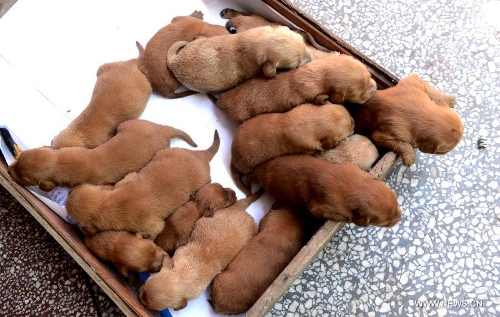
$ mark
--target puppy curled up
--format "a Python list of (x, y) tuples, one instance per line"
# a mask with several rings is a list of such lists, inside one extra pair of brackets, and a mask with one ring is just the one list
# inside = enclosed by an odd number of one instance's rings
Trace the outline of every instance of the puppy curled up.
[(354, 134), (341, 141), (334, 148), (325, 150), (320, 150), (314, 153), (314, 156), (324, 159), (332, 163), (348, 162), (356, 166), (365, 171), (369, 171), (379, 156), (378, 150), (368, 137), (358, 134)]
[(354, 127), (354, 122), (349, 113), (342, 105), (327, 104), (323, 105), (303, 104), (283, 113), (267, 113), (256, 116), (242, 123), (235, 132), (231, 147), (231, 169), (233, 178), (237, 186), (248, 195), (250, 191), (241, 185), (240, 173), (247, 174), (260, 164), (275, 157), (288, 154), (312, 154), (316, 151), (330, 149), (336, 146), (340, 140), (344, 139), (353, 133)]
[(256, 167), (245, 179), (245, 184), (248, 188), (253, 180), (257, 180), (269, 194), (279, 200), (300, 206), (306, 207), (311, 214), (316, 217), (341, 222), (353, 223), (360, 226), (366, 226), (371, 225), (385, 227), (392, 227), (400, 220), (401, 214), (396, 195), (382, 180), (373, 177), (368, 173), (347, 162), (333, 164), (311, 155), (285, 155), (270, 160)]
[(233, 35), (229, 34), (205, 38), (199, 38), (191, 42), (185, 41), (176, 42), (169, 49), (167, 55), (167, 65), (176, 78), (189, 89), (203, 93), (225, 91), (261, 73), (268, 78), (275, 78), (277, 69), (294, 69), (304, 64), (310, 60), (310, 54), (306, 47), (303, 37), (285, 26), (274, 27), (264, 26)]
[(371, 99), (361, 105), (349, 105), (348, 108), (356, 123), (355, 133), (366, 135), (380, 148), (390, 150), (401, 156), (403, 164), (409, 166), (415, 163), (416, 157), (415, 148), (424, 153), (437, 154), (446, 154), (455, 148), (463, 136), (464, 126), (458, 114), (453, 108), (456, 103), (456, 98), (452, 95), (442, 93), (431, 86), (417, 75), (413, 74), (402, 79), (396, 86), (382, 90), (378, 90)]
[(254, 77), (223, 93), (222, 92), (217, 100), (213, 95), (209, 95), (213, 102), (227, 113), (232, 120), (239, 124), (259, 114), (277, 112), (285, 112), (299, 105), (307, 103), (323, 104), (329, 101), (336, 104), (341, 104), (345, 102), (353, 102), (364, 103), (373, 95), (377, 87), (368, 70), (364, 64), (350, 56), (341, 54), (312, 61), (294, 70), (278, 73), (274, 79), (270, 79), (260, 76)]
[(299, 210), (303, 208), (280, 202), (276, 202), (268, 213), (260, 220), (258, 232), (240, 251), (223, 272), (216, 275), (211, 284), (211, 296), (210, 303), (215, 313), (231, 315), (244, 313), (254, 304), (301, 249), (309, 237), (308, 230), (312, 216), (308, 214), (306, 210)]
[(152, 91), (151, 85), (146, 77), (138, 68), (138, 59), (130, 59), (132, 60), (102, 64), (97, 71), (97, 78), (89, 104), (66, 128), (53, 138), (51, 144), (52, 148), (71, 147), (78, 147), (93, 148), (105, 142), (115, 134), (117, 126), (122, 122), (139, 117), (145, 108)]
[(159, 150), (170, 147), (171, 138), (179, 137), (196, 148), (196, 144), (187, 133), (175, 128), (140, 119), (133, 119), (121, 123), (117, 129), (117, 134), (109, 140), (94, 148), (90, 149), (78, 147), (67, 147), (56, 149), (49, 147), (43, 147), (31, 149), (22, 152), (18, 159), (10, 165), (8, 171), (10, 176), (19, 184), (25, 186), (39, 185), (42, 190), (49, 191), (59, 185), (71, 187), (84, 183), (93, 184), (113, 184), (117, 182), (129, 173), (138, 170), (148, 163)]
[(160, 248), (154, 244), (154, 242), (148, 239), (144, 239), (140, 234), (135, 234), (124, 231), (103, 231), (91, 236), (86, 236), (84, 242), (88, 249), (104, 260), (112, 262), (117, 266), (118, 270), (122, 275), (127, 276), (129, 271), (136, 272), (158, 272), (161, 268), (164, 262), (171, 261), (170, 257)]
[(165, 219), (178, 208), (189, 200), (193, 192), (210, 182), (210, 167), (209, 163), (218, 150), (220, 143), (219, 137), (216, 130), (212, 145), (206, 149), (197, 151), (181, 148), (169, 148), (163, 149), (156, 153), (152, 160), (138, 172), (132, 172), (114, 185), (95, 185), (85, 184), (77, 186), (70, 190), (66, 204), (67, 211), (80, 225), (86, 233), (92, 235), (99, 231), (112, 230), (140, 233), (142, 236), (153, 240), (163, 229)]
[(163, 27), (156, 32), (147, 43), (144, 50), (138, 42), (137, 45), (141, 53), (139, 57), (139, 68), (146, 76), (149, 80), (154, 91), (167, 98), (178, 98), (188, 96), (197, 92), (193, 91), (175, 92), (181, 85), (167, 66), (166, 59), (167, 52), (170, 46), (176, 42), (181, 41), (192, 41), (198, 37), (209, 37), (227, 34), (229, 33), (223, 26), (211, 24), (202, 20), (204, 15), (199, 11), (194, 11), (191, 15), (174, 17), (169, 24)]
[(190, 300), (199, 296), (209, 285), (215, 276), (227, 267), (241, 249), (257, 233), (257, 226), (253, 218), (245, 209), (264, 192), (260, 190), (253, 195), (238, 201), (229, 207), (215, 212), (213, 217), (203, 217), (198, 220), (186, 245), (182, 246), (176, 250), (172, 259), (174, 264), (172, 268), (164, 267), (157, 273), (149, 277), (140, 290), (140, 300), (148, 308), (158, 310), (173, 308), (177, 310), (185, 308)]
[(165, 251), (172, 256), (175, 250), (179, 247), (186, 244), (189, 238), (197, 220), (202, 217), (213, 217), (214, 213), (219, 210), (231, 206), (236, 200), (236, 193), (231, 188), (224, 188), (218, 183), (210, 183), (203, 186), (194, 193), (193, 198), (177, 209), (165, 221), (165, 225), (163, 231), (155, 238), (154, 242)]

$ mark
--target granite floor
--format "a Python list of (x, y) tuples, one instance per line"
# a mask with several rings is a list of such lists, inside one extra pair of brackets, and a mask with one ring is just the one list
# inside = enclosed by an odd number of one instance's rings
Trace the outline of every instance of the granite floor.
[[(500, 96), (499, 76), (500, 72), (500, 1), (398, 0), (339, 1), (295, 0), (293, 2), (326, 27), (398, 77), (416, 73), (441, 91), (457, 95), (457, 109), (465, 125), (464, 137), (455, 150), (443, 156), (419, 154), (415, 165), (408, 168), (398, 163), (386, 178), (387, 184), (397, 192), (404, 216), (394, 228), (364, 228), (347, 225), (337, 234), (270, 312), (269, 316), (500, 316), (500, 160), (499, 156)], [(0, 316), (50, 315), (65, 316), (119, 316), (121, 312), (86, 274), (45, 231), (4, 189), (0, 190)]]

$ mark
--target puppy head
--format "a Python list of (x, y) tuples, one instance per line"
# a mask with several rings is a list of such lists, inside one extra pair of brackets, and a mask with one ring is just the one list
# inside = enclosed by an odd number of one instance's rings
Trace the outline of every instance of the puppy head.
[(464, 130), (463, 124), (457, 113), (452, 109), (446, 109), (446, 115), (433, 117), (434, 122), (431, 122), (427, 128), (430, 132), (426, 134), (433, 136), (419, 139), (418, 146), (419, 150), (424, 153), (437, 154), (446, 154), (455, 148), (462, 138)]
[(226, 208), (235, 203), (237, 199), (236, 194), (232, 189), (228, 188), (224, 188), (218, 183), (209, 183), (200, 188), (197, 192), (195, 198), (197, 207), (201, 215), (207, 217), (212, 217), (215, 211)]
[(366, 183), (367, 187), (363, 188), (363, 193), (357, 201), (352, 211), (352, 222), (357, 225), (365, 227), (371, 225), (383, 227), (392, 227), (400, 220), (402, 213), (397, 201), (396, 193), (386, 186), (384, 182), (376, 178), (372, 178), (372, 181)]
[(354, 129), (355, 123), (348, 110), (342, 105), (331, 105), (333, 110), (331, 113), (331, 122), (336, 128), (337, 135), (333, 136), (338, 140), (342, 140), (346, 138), (354, 133)]
[(274, 26), (275, 34), (275, 40), (281, 44), (280, 54), (283, 56), (277, 66), (279, 68), (287, 68), (291, 69), (299, 67), (311, 61), (311, 51), (307, 48), (306, 44), (306, 40), (302, 34), (298, 32), (293, 31), (286, 26), (278, 25)]
[(9, 166), (8, 173), (17, 183), (23, 186), (31, 186), (38, 185), (44, 191), (50, 191), (56, 187), (56, 184), (53, 179), (53, 171), (52, 167), (54, 160), (54, 152), (55, 150), (48, 147), (42, 147), (23, 151), (15, 162)]
[(169, 260), (164, 260), (165, 264), (158, 273), (151, 274), (142, 287), (140, 288), (139, 295), (140, 300), (145, 307), (155, 310), (162, 310), (166, 308), (174, 308), (174, 310), (179, 310), (185, 308), (187, 305), (187, 299), (183, 297), (181, 293), (183, 281), (177, 277), (177, 272), (172, 267), (168, 267)]

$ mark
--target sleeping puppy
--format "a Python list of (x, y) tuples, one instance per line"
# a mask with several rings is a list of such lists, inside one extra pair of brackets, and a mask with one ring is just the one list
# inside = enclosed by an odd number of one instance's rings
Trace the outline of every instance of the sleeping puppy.
[(141, 234), (134, 234), (124, 231), (103, 231), (91, 236), (86, 236), (84, 242), (88, 249), (103, 259), (114, 263), (117, 267), (119, 272), (124, 276), (128, 276), (128, 271), (137, 272), (158, 272), (161, 268), (165, 257), (165, 261), (171, 261), (169, 256), (151, 240), (142, 238)]
[(105, 142), (115, 134), (117, 126), (122, 122), (139, 117), (145, 108), (152, 91), (151, 85), (146, 77), (138, 68), (138, 59), (102, 64), (97, 71), (97, 78), (90, 102), (80, 115), (70, 122), (67, 128), (63, 130), (53, 139), (51, 144), (52, 148), (73, 147), (93, 148)]
[(378, 147), (392, 151), (401, 156), (403, 164), (409, 166), (415, 163), (416, 157), (415, 148), (424, 153), (439, 154), (445, 154), (454, 149), (463, 136), (464, 126), (457, 112), (451, 108), (455, 106), (456, 100), (454, 96), (439, 92), (415, 74), (412, 74), (401, 80), (396, 86), (383, 90), (378, 90), (371, 99), (361, 105), (353, 105), (349, 107), (356, 124), (355, 132), (368, 136)]
[(216, 212), (213, 217), (202, 217), (196, 223), (188, 243), (176, 250), (172, 259), (174, 264), (172, 268), (164, 267), (157, 273), (149, 277), (140, 290), (140, 299), (144, 306), (150, 309), (161, 310), (167, 308), (178, 310), (185, 308), (190, 300), (197, 297), (209, 286), (215, 275), (221, 272), (232, 260), (243, 247), (257, 232), (257, 226), (253, 218), (245, 209), (264, 192), (260, 190), (253, 195), (238, 201), (229, 207)]
[(275, 158), (264, 163), (255, 168), (245, 179), (245, 184), (249, 188), (250, 182), (256, 179), (269, 194), (279, 200), (293, 204), (307, 207), (310, 213), (316, 217), (341, 222), (353, 223), (360, 226), (366, 226), (371, 225), (385, 227), (393, 227), (401, 217), (401, 211), (398, 205), (396, 194), (379, 179), (373, 177), (368, 173), (349, 163), (342, 163), (332, 164), (322, 159), (309, 155), (288, 155)]
[(186, 244), (189, 238), (197, 220), (202, 217), (213, 217), (215, 211), (228, 207), (236, 202), (236, 194), (231, 188), (224, 188), (218, 183), (210, 183), (203, 186), (194, 194), (192, 199), (180, 207), (171, 215), (165, 221), (165, 225), (163, 231), (155, 238), (154, 242), (171, 256), (174, 252), (178, 247)]
[[(240, 33), (253, 28), (264, 26), (277, 26), (281, 24), (271, 22), (265, 18), (261, 16), (254, 14), (250, 14), (232, 9), (226, 8), (219, 13), (222, 18), (229, 19), (225, 26), (226, 28), (231, 34)], [(309, 42), (308, 35), (304, 33), (303, 35), (307, 42), (306, 43), (311, 54), (311, 60), (315, 60), (321, 58), (327, 57), (331, 54), (339, 54), (339, 52), (329, 51), (323, 51), (316, 48), (311, 44)], [(296, 30), (296, 32), (301, 32), (300, 30)]]
[(253, 305), (296, 255), (309, 238), (306, 232), (310, 216), (306, 211), (292, 205), (278, 202), (273, 205), (271, 210), (260, 221), (258, 233), (245, 245), (224, 271), (216, 275), (211, 284), (211, 298), (210, 303), (215, 313), (231, 315), (244, 313)]
[(139, 68), (146, 76), (149, 80), (152, 86), (154, 91), (167, 98), (178, 98), (197, 93), (193, 91), (188, 91), (176, 93), (175, 90), (179, 88), (181, 84), (172, 74), (166, 63), (166, 55), (169, 47), (174, 43), (180, 41), (192, 41), (198, 37), (209, 37), (227, 34), (229, 33), (223, 26), (211, 24), (203, 21), (203, 14), (199, 11), (195, 11), (189, 16), (178, 16), (172, 19), (171, 23), (160, 29), (147, 43), (144, 50), (138, 42), (137, 44), (140, 51), (143, 51), (139, 58)]
[(346, 102), (353, 102), (364, 103), (372, 96), (377, 87), (368, 70), (364, 64), (350, 56), (341, 54), (312, 61), (296, 69), (279, 73), (273, 80), (260, 76), (255, 77), (225, 92), (221, 93), (218, 100), (214, 101), (215, 97), (211, 95), (208, 96), (221, 108), (226, 111), (230, 118), (235, 122), (240, 123), (262, 113), (285, 112), (296, 106), (306, 103), (324, 104), (328, 101), (338, 104)]
[(210, 182), (210, 167), (209, 163), (219, 148), (220, 140), (216, 130), (214, 142), (208, 149), (197, 151), (181, 148), (167, 148), (159, 151), (148, 164), (138, 172), (132, 172), (113, 186), (109, 185), (97, 185), (83, 184), (72, 189), (69, 193), (66, 205), (67, 212), (77, 221), (86, 233), (92, 235), (99, 231), (112, 230), (140, 233), (144, 237), (154, 240), (157, 235), (163, 230), (165, 219), (178, 208), (189, 200), (191, 194), (204, 185)]
[(333, 148), (328, 150), (320, 150), (314, 153), (314, 156), (324, 159), (332, 163), (348, 162), (356, 166), (365, 171), (369, 171), (379, 156), (379, 152), (375, 145), (371, 142), (369, 138), (359, 134), (354, 134), (339, 142), (340, 143)]
[(72, 187), (83, 183), (96, 184), (114, 184), (130, 172), (137, 171), (150, 161), (159, 150), (170, 147), (170, 138), (180, 137), (192, 146), (197, 146), (188, 134), (173, 127), (157, 124), (146, 120), (134, 119), (121, 123), (117, 129), (117, 134), (108, 141), (92, 149), (77, 147), (68, 147), (57, 149), (46, 147), (31, 149), (22, 152), (18, 159), (9, 166), (8, 173), (18, 183), (24, 186), (39, 185), (40, 189), (48, 192), (58, 185)]
[(250, 193), (248, 189), (241, 186), (240, 173), (248, 174), (258, 165), (275, 157), (288, 154), (312, 154), (318, 150), (326, 150), (335, 147), (340, 140), (344, 139), (353, 133), (354, 122), (343, 105), (326, 104), (321, 106), (310, 104), (304, 104), (284, 113), (268, 113), (259, 115), (244, 122), (237, 129), (233, 139), (231, 150), (231, 172), (236, 185), (246, 194)]
[(225, 91), (256, 75), (263, 73), (265, 77), (272, 78), (276, 77), (276, 69), (294, 69), (310, 60), (309, 52), (306, 47), (303, 37), (285, 26), (274, 27), (264, 26), (233, 35), (230, 34), (198, 39), (191, 42), (185, 41), (176, 42), (169, 49), (167, 55), (167, 65), (178, 80), (191, 90), (204, 93)]

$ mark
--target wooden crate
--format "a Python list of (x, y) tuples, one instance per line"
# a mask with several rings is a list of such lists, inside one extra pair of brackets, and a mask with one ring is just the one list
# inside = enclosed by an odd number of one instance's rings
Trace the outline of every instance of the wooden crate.
[[(76, 227), (66, 223), (31, 193), (23, 187), (16, 184), (7, 174), (7, 165), (3, 160), (0, 164), (0, 182), (40, 223), (107, 294), (127, 316), (158, 316), (158, 312), (145, 309), (138, 299), (137, 290), (127, 283), (125, 279), (109, 266), (94, 256), (84, 245), (82, 241), (82, 234)], [(354, 56), (366, 65), (380, 88), (385, 88), (393, 86), (397, 83), (398, 79), (387, 71), (321, 25), (296, 6), (285, 0), (253, 0), (246, 3), (262, 2), (274, 10), (295, 25), (311, 34), (317, 43), (328, 49)], [(250, 316), (264, 316), (276, 303), (308, 265), (344, 224), (331, 221), (327, 221), (308, 242), (291, 262), (255, 304), (245, 315)], [(398, 158), (394, 152), (388, 152), (381, 157), (370, 172), (375, 177), (384, 178), (391, 169)]]

